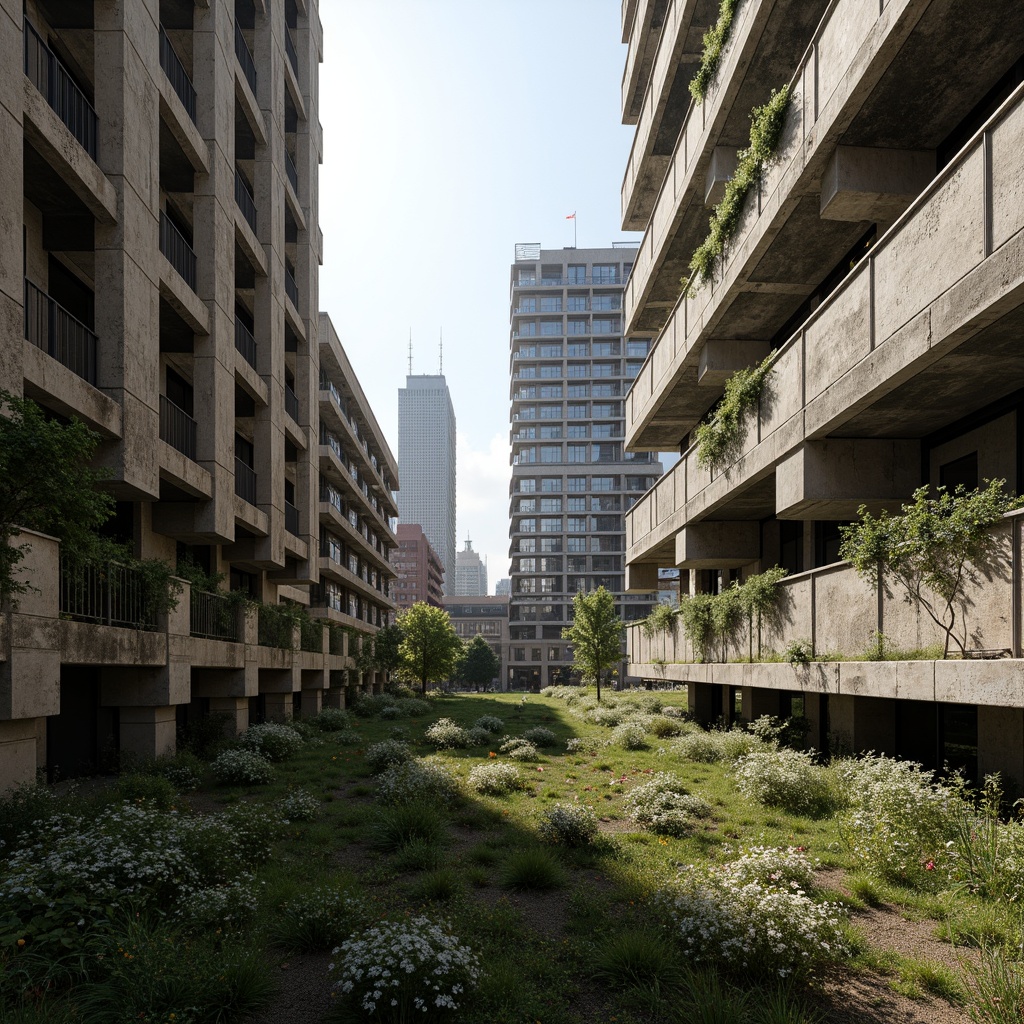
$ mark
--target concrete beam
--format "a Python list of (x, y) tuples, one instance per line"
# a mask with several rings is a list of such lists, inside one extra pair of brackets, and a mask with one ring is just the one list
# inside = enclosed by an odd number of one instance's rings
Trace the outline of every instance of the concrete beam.
[(895, 512), (909, 499), (920, 481), (920, 443), (912, 440), (834, 439), (825, 441), (807, 441), (780, 462), (776, 470), (776, 516), (781, 519), (824, 520), (851, 520), (856, 518), (858, 507), (864, 505), (875, 514), (884, 509)]
[(713, 569), (738, 568), (760, 558), (760, 531), (758, 522), (732, 521), (706, 521), (685, 526), (676, 536), (676, 564), (681, 569)]
[(738, 149), (734, 147), (717, 146), (712, 150), (705, 181), (705, 206), (713, 206), (718, 204), (724, 196), (726, 184), (734, 174), (737, 166)]
[(625, 574), (625, 590), (629, 593), (641, 593), (658, 591), (658, 566), (654, 564), (638, 564), (627, 564)]
[(872, 221), (887, 224), (896, 220), (934, 177), (936, 169), (935, 152), (929, 151), (877, 149), (861, 147), (838, 146), (827, 164), (822, 177), (820, 204), (820, 214), (823, 219), (849, 222)]
[(701, 348), (698, 359), (697, 381), (699, 385), (721, 387), (730, 376), (739, 370), (758, 364), (769, 354), (771, 347), (768, 342), (749, 340), (736, 340), (710, 339)]

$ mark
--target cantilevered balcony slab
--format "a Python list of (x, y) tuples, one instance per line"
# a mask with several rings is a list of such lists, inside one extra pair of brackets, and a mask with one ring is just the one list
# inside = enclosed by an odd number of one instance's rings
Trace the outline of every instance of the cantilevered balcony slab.
[(921, 462), (921, 444), (915, 440), (833, 439), (825, 441), (806, 441), (780, 460), (776, 470), (776, 516), (781, 519), (815, 520), (854, 520), (861, 505), (876, 515), (881, 511), (898, 512), (920, 482)]
[(684, 527), (676, 536), (676, 563), (679, 568), (690, 569), (719, 569), (738, 568), (756, 561), (760, 554), (760, 527), (758, 522), (736, 522), (706, 521)]
[(934, 151), (892, 150), (865, 147), (837, 146), (822, 175), (820, 206), (822, 219), (859, 222), (893, 223), (925, 188), (936, 172)]

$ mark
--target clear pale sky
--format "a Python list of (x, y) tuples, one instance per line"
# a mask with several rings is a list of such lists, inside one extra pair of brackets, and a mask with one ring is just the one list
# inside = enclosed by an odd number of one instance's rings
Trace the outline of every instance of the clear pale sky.
[(620, 123), (620, 83), (627, 48), (620, 42), (620, 0), (320, 0), (325, 49), (320, 74), (320, 117), (324, 131), (324, 159), (320, 180), (320, 222), (324, 235), (324, 262), (320, 276), (320, 308), (330, 314), (388, 441), (397, 458), (397, 393), (407, 373), (408, 337), (413, 332), (413, 373), (437, 373), (439, 334), (443, 328), (444, 368), (457, 418), (457, 549), (462, 550), (467, 533), (488, 562), (489, 588), (509, 572), (508, 539), (509, 428), (509, 271), (516, 242), (540, 242), (546, 249), (573, 245), (573, 222), (565, 216), (576, 211), (579, 247), (597, 247), (641, 236), (619, 230), (619, 192), (633, 131)]

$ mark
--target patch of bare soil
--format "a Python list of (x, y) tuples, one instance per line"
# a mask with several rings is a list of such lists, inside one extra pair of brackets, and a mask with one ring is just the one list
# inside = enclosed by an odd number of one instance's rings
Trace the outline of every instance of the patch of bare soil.
[(327, 968), (332, 959), (331, 954), (302, 954), (288, 957), (277, 964), (273, 970), (279, 987), (278, 994), (268, 1007), (248, 1019), (248, 1024), (318, 1024), (324, 1020), (331, 1005), (330, 990)]

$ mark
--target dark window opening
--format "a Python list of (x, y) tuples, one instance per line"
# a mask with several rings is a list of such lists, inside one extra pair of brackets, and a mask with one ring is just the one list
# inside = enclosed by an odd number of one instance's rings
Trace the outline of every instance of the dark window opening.
[(840, 530), (842, 523), (831, 521), (817, 521), (814, 526), (815, 534), (815, 568), (832, 564), (841, 560), (839, 552), (842, 540)]
[(976, 451), (957, 459), (941, 465), (939, 469), (939, 484), (954, 492), (960, 486), (966, 490), (972, 490), (978, 487), (978, 453)]
[(780, 553), (779, 564), (792, 575), (804, 571), (804, 557), (803, 550), (804, 528), (803, 520), (781, 520), (779, 524), (780, 530)]

